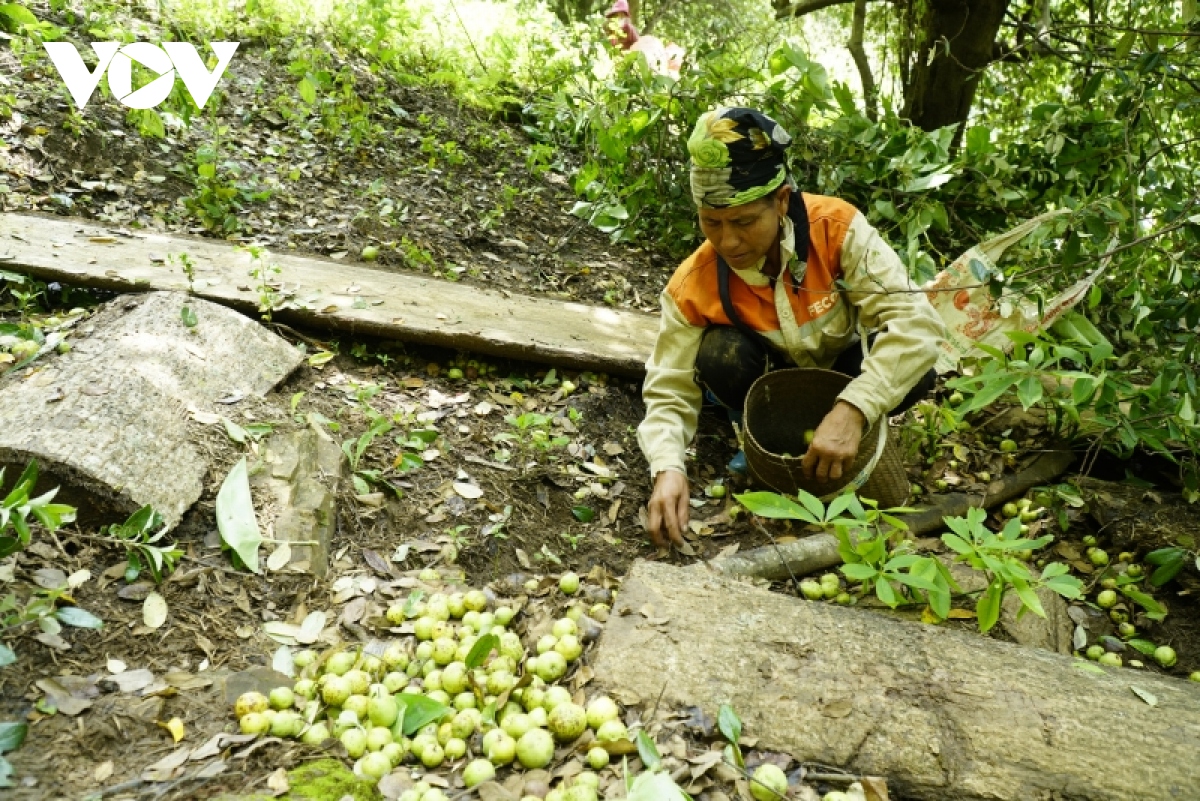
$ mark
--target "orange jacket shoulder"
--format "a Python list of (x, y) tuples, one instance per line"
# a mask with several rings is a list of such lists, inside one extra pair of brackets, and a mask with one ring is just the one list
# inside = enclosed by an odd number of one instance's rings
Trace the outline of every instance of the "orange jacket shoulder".
[(666, 290), (691, 325), (702, 327), (709, 325), (714, 313), (713, 302), (715, 298), (719, 309), (719, 298), (716, 291), (717, 281), (717, 253), (707, 239), (677, 268), (668, 283)]

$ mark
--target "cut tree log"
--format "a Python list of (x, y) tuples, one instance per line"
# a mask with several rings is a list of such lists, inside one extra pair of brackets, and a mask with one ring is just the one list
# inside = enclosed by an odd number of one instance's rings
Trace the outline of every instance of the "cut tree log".
[[(1027, 468), (991, 482), (984, 494), (966, 493), (948, 493), (935, 496), (932, 503), (904, 516), (910, 534), (917, 536), (943, 528), (944, 517), (963, 516), (970, 507), (990, 508), (1024, 494), (1030, 489), (1048, 482), (1065, 472), (1075, 457), (1069, 450), (1054, 449), (1044, 452)], [(780, 580), (806, 575), (841, 564), (842, 560), (838, 554), (836, 538), (832, 534), (821, 533), (776, 546), (767, 546), (713, 560), (708, 563), (712, 569), (724, 574)]]
[[(173, 526), (200, 495), (208, 462), (192, 444), (188, 431), (188, 409), (212, 414), (241, 398), (263, 395), (301, 363), (304, 354), (250, 319), (220, 305), (174, 293), (154, 293), (114, 299), (78, 329), (68, 354), (45, 356), (29, 368), (0, 378), (0, 463), (20, 471), (31, 459), (38, 462), (41, 472), (40, 490), (60, 484), (60, 500), (79, 507), (81, 519), (123, 517), (149, 503)], [(185, 301), (194, 309), (198, 323), (190, 329), (180, 318)]]
[(1088, 662), (944, 628), (899, 621), (859, 610), (797, 600), (730, 580), (657, 563), (638, 562), (625, 579), (595, 653), (594, 680), (622, 702), (670, 709), (696, 706), (715, 719), (720, 704), (731, 704), (760, 749), (783, 751), (800, 761), (832, 765), (860, 774), (882, 775), (901, 797), (937, 801), (1123, 801), (1130, 799), (1184, 799), (1196, 797), (1196, 754), (1200, 752), (1200, 693), (1189, 683), (1143, 671), (1100, 667)]
[[(280, 272), (271, 276), (275, 298), (286, 302), (272, 314), (275, 320), (321, 329), (409, 341), (577, 368), (641, 375), (657, 334), (658, 316), (567, 301), (518, 295), (502, 288), (489, 289), (404, 273), (394, 273), (326, 259), (271, 253), (263, 261), (280, 267)], [(195, 294), (253, 315), (258, 309), (259, 293), (249, 272), (254, 266), (250, 256), (225, 242), (113, 229), (78, 219), (0, 213), (0, 264), (41, 279), (122, 292), (189, 289), (181, 267), (171, 265), (170, 259), (187, 253), (195, 267)]]

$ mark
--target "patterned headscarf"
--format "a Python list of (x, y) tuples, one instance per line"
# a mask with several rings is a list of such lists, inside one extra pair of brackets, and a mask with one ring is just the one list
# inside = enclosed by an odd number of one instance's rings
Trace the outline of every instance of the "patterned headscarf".
[(690, 182), (694, 202), (700, 208), (721, 208), (741, 205), (765, 197), (782, 185), (787, 178), (785, 151), (791, 140), (790, 135), (773, 120), (753, 109), (737, 107), (719, 107), (700, 116), (687, 144), (691, 159)]

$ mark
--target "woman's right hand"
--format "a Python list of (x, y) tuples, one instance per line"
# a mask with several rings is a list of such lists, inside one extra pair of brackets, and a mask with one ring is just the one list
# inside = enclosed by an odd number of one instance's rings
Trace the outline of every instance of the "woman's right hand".
[(668, 543), (678, 546), (684, 545), (683, 534), (688, 525), (690, 512), (690, 490), (687, 476), (677, 470), (662, 470), (656, 477), (653, 491), (648, 504), (648, 518), (647, 527), (649, 535), (654, 544), (661, 548), (667, 547)]

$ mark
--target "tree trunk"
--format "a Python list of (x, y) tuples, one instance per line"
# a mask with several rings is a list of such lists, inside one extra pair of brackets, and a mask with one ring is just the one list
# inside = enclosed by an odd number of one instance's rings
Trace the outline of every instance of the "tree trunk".
[(1179, 799), (1196, 797), (1196, 754), (1200, 752), (1200, 694), (1186, 682), (1144, 670), (1104, 668), (1043, 650), (1025, 648), (950, 628), (903, 622), (858, 609), (801, 601), (721, 578), (657, 563), (638, 562), (624, 580), (594, 658), (594, 680), (620, 701), (670, 709), (698, 706), (715, 719), (720, 704), (730, 703), (759, 749), (786, 752), (798, 761), (836, 766), (860, 774), (885, 776), (897, 796), (934, 801), (1121, 801), (1128, 799)]
[(922, 129), (928, 131), (965, 122), (968, 117), (982, 72), (992, 60), (994, 41), (1011, 0), (929, 0), (922, 23), (925, 37), (914, 55), (905, 89), (905, 105), (902, 115)]

